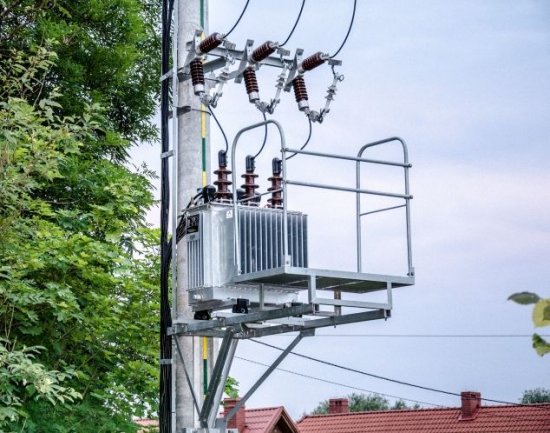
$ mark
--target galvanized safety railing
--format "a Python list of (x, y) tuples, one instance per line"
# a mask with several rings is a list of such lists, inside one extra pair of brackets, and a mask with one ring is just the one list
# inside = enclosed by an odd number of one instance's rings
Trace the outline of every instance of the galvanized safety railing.
[[(240, 130), (235, 137), (232, 146), (231, 164), (233, 173), (237, 172), (235, 159), (237, 146), (242, 133), (270, 124), (277, 126), (280, 137), (283, 171), (282, 191), (283, 195), (282, 242), (283, 266), (291, 266), (288, 257), (288, 224), (287, 193), (288, 185), (292, 185), (306, 187), (356, 193), (356, 242), (357, 272), (362, 273), (362, 244), (361, 221), (362, 217), (371, 214), (405, 207), (406, 215), (405, 219), (406, 231), (408, 276), (414, 276), (414, 269), (412, 263), (410, 210), (410, 203), (411, 197), (409, 184), (409, 170), (411, 166), (408, 159), (408, 153), (406, 143), (400, 137), (392, 137), (382, 140), (366, 144), (360, 148), (357, 157), (287, 148), (284, 132), (279, 122), (271, 119), (251, 125)], [(315, 183), (289, 179), (286, 162), (287, 154), (292, 154), (350, 161), (356, 162), (356, 187), (345, 187), (327, 184)], [(361, 188), (361, 164), (370, 164), (400, 167), (404, 168), (404, 194), (366, 189)], [(394, 141), (400, 142), (403, 150), (403, 161), (399, 162), (362, 158), (363, 154), (367, 149)], [(400, 199), (404, 199), (404, 204), (375, 210), (367, 212), (361, 212), (361, 195), (370, 195)], [(238, 200), (236, 185), (234, 182), (232, 186), (235, 238), (235, 262), (238, 274), (241, 274), (240, 233), (239, 228), (240, 220), (238, 216), (240, 203), (250, 199)], [(257, 194), (256, 197), (267, 194)]]
[[(408, 271), (407, 275), (414, 276), (414, 268), (412, 262), (411, 230), (410, 211), (410, 201), (413, 197), (410, 193), (409, 176), (409, 170), (412, 166), (409, 161), (408, 156), (408, 149), (405, 141), (399, 137), (392, 137), (369, 143), (362, 146), (359, 151), (357, 156), (356, 171), (356, 186), (357, 190), (361, 190), (361, 162), (382, 165), (386, 165), (399, 167), (403, 167), (404, 171), (404, 195), (393, 195), (404, 199), (405, 203), (401, 205), (388, 207), (365, 212), (361, 212), (361, 197), (359, 191), (356, 195), (356, 216), (357, 238), (357, 271), (362, 273), (362, 233), (361, 220), (363, 216), (405, 207), (407, 254), (407, 263)], [(384, 144), (393, 142), (398, 141), (401, 145), (403, 153), (403, 163), (362, 158), (362, 156), (367, 149)]]

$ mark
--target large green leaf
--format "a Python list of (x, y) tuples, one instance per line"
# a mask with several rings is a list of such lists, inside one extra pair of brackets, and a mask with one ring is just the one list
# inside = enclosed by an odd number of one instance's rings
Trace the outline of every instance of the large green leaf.
[(519, 304), (524, 305), (533, 304), (539, 301), (540, 297), (536, 294), (531, 292), (523, 291), (525, 292), (521, 292), (515, 293), (513, 294), (508, 297), (508, 300), (511, 300)]
[(544, 356), (545, 354), (550, 353), (550, 344), (537, 334), (533, 334), (532, 343), (533, 343), (533, 347), (540, 356)]
[(550, 299), (540, 299), (535, 305), (532, 316), (533, 322), (536, 327), (550, 326)]

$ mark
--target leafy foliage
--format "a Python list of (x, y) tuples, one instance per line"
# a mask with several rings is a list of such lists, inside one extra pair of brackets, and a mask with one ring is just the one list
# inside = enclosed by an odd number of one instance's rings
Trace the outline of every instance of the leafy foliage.
[(521, 401), (522, 404), (533, 404), (550, 403), (550, 390), (543, 388), (537, 388), (524, 391)]
[(226, 382), (224, 386), (224, 392), (229, 398), (233, 398), (234, 399), (239, 397), (239, 388), (238, 390), (239, 383), (236, 379), (230, 376), (228, 376)]
[[(407, 406), (406, 402), (402, 400), (396, 400), (392, 406), (388, 399), (378, 394), (366, 394), (352, 393), (347, 396), (349, 407), (349, 411), (352, 412), (375, 411), (388, 410), (395, 410), (418, 409), (418, 405), (411, 407)], [(329, 401), (326, 400), (319, 403), (317, 407), (312, 412), (312, 414), (329, 414)]]
[[(535, 327), (541, 327), (550, 326), (550, 299), (542, 299), (537, 294), (529, 292), (522, 292), (511, 295), (508, 299), (520, 304), (525, 305), (534, 304), (532, 319)], [(539, 335), (534, 332), (532, 339), (532, 345), (535, 350), (540, 356), (544, 356), (545, 354), (550, 353), (550, 343), (548, 342)]]
[(154, 138), (155, 130), (148, 121), (154, 113), (158, 85), (159, 55), (158, 19), (160, 2), (152, 0), (1, 0), (0, 5), (0, 58), (13, 57), (14, 52), (25, 53), (48, 44), (56, 53), (58, 58), (53, 67), (39, 71), (39, 77), (35, 77), (41, 85), (25, 88), (25, 100), (36, 101), (56, 87), (62, 90), (57, 109), (66, 115), (79, 116), (87, 105), (99, 103), (106, 108), (106, 117), (109, 128), (118, 131), (125, 138), (131, 140)]
[[(158, 311), (158, 231), (145, 227), (144, 215), (153, 202), (147, 176), (134, 172), (121, 163), (130, 142), (112, 128), (113, 124), (98, 104), (79, 101), (79, 108), (65, 109), (66, 97), (52, 85), (60, 76), (61, 56), (44, 46), (32, 48), (27, 54), (12, 47), (0, 61), (0, 124), (0, 295), (0, 431), (65, 432), (136, 431), (132, 416), (150, 416), (157, 404), (157, 320), (154, 311)], [(29, 32), (37, 31), (40, 14), (33, 9), (48, 6), (32, 3), (29, 17), (14, 19), (11, 11), (0, 7), (0, 14), (20, 24), (29, 21)], [(5, 39), (10, 27), (0, 27), (0, 41), (4, 51), (9, 44)], [(57, 13), (61, 3), (54, 2)]]

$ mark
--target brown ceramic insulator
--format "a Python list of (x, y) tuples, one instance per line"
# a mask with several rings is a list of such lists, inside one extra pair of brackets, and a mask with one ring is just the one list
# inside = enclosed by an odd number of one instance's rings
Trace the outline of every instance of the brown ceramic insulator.
[(190, 70), (191, 78), (193, 86), (204, 85), (205, 81), (203, 65), (201, 59), (197, 58), (190, 63)]
[(327, 60), (328, 56), (321, 52), (317, 52), (303, 60), (300, 66), (302, 70), (307, 71), (309, 71), (321, 65)]
[(217, 180), (213, 184), (217, 186), (216, 196), (216, 200), (223, 201), (230, 201), (232, 197), (232, 194), (229, 190), (229, 186), (233, 183), (229, 180), (229, 176), (232, 172), (225, 167), (227, 166), (221, 166), (213, 172), (217, 176)]
[(273, 171), (272, 176), (267, 179), (271, 182), (271, 186), (267, 191), (272, 192), (271, 197), (268, 201), (268, 207), (273, 208), (278, 208), (282, 207), (283, 203), (282, 180), (283, 181), (282, 175), (282, 171), (281, 160), (277, 158), (274, 158), (272, 164)]
[(254, 67), (247, 67), (243, 72), (244, 81), (245, 81), (246, 90), (249, 95), (254, 92), (259, 92), (259, 88), (257, 80), (256, 73)]
[(271, 41), (266, 41), (258, 47), (253, 51), (250, 57), (253, 63), (259, 62), (263, 60), (273, 53), (277, 49), (277, 44)]
[(252, 198), (256, 195), (255, 190), (260, 187), (255, 183), (255, 179), (259, 176), (252, 171), (248, 171), (241, 176), (244, 180), (244, 184), (240, 186), (244, 189), (244, 198), (250, 200), (243, 201), (243, 204), (253, 206), (257, 206), (259, 205), (258, 201)]
[(298, 103), (305, 100), (307, 101), (308, 97), (306, 85), (303, 76), (298, 76), (292, 81), (296, 100)]
[(206, 38), (200, 43), (198, 48), (200, 53), (207, 53), (209, 52), (220, 45), (223, 41), (223, 35), (217, 32), (210, 35)]
[[(271, 197), (268, 201), (268, 207), (273, 208), (277, 208), (282, 207), (283, 203), (283, 198), (282, 191), (277, 191), (272, 193)], [(267, 191), (273, 191), (278, 190), (282, 188), (282, 177), (274, 175), (268, 179), (272, 185)]]

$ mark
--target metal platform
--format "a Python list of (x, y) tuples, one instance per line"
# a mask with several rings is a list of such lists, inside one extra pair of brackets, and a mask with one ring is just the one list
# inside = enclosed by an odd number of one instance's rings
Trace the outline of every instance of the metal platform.
[[(284, 199), (282, 208), (252, 208), (238, 198), (235, 183), (233, 183), (233, 202), (223, 205), (216, 203), (196, 207), (187, 211), (187, 217), (194, 218), (182, 249), (188, 253), (190, 277), (188, 284), (189, 301), (200, 320), (181, 318), (174, 319), (168, 334), (191, 337), (204, 336), (222, 339), (219, 352), (205, 399), (200, 410), (197, 399), (193, 397), (199, 415), (201, 427), (191, 432), (226, 431), (227, 422), (303, 338), (315, 335), (315, 329), (376, 320), (385, 320), (391, 316), (393, 289), (413, 285), (415, 280), (412, 262), (410, 220), (409, 164), (406, 144), (399, 138), (393, 137), (362, 146), (357, 156), (352, 157), (287, 148), (281, 125), (272, 119), (245, 128), (238, 132), (232, 145), (231, 172), (236, 173), (235, 159), (237, 142), (244, 132), (271, 124), (276, 126), (280, 133), (283, 181), (281, 191)], [(308, 268), (308, 241), (309, 231), (307, 215), (287, 210), (288, 186), (294, 186), (341, 191), (356, 194), (356, 271), (331, 270)], [(222, 419), (216, 419), (217, 409), (239, 340), (281, 334), (290, 332), (299, 333), (227, 415)], [(392, 211), (402, 208), (405, 212), (406, 248), (407, 267), (404, 276), (365, 273), (362, 268), (362, 219), (374, 213)], [(285, 161), (289, 154), (351, 161), (356, 168), (356, 184), (351, 187), (317, 184), (289, 178)], [(402, 168), (404, 175), (404, 191), (396, 193), (365, 189), (361, 184), (360, 166), (366, 164), (374, 164)], [(368, 148), (395, 141), (402, 145), (403, 160), (398, 162), (366, 159), (361, 156)], [(363, 211), (361, 199), (364, 194), (399, 200), (396, 206)], [(368, 296), (372, 292), (384, 292), (385, 300), (380, 301), (381, 294)], [(183, 365), (183, 354), (175, 338), (178, 353)], [(346, 245), (342, 251), (354, 251)], [(185, 365), (182, 366), (190, 383)]]
[(396, 276), (329, 270), (285, 266), (263, 271), (244, 274), (234, 277), (235, 283), (267, 284), (275, 286), (283, 286), (295, 289), (308, 289), (311, 277), (315, 279), (317, 290), (338, 290), (342, 292), (359, 293), (365, 293), (382, 290), (386, 290), (389, 283), (393, 288), (414, 285), (414, 276)]
[[(252, 207), (238, 197), (235, 182), (232, 186), (232, 203), (207, 203), (190, 209), (185, 213), (189, 219), (188, 234), (185, 238), (190, 278), (188, 282), (189, 303), (197, 314), (195, 318), (211, 320), (175, 320), (171, 333), (181, 335), (222, 337), (228, 332), (238, 339), (295, 331), (313, 330), (320, 327), (388, 318), (392, 308), (392, 289), (412, 285), (415, 281), (411, 250), (410, 205), (411, 195), (409, 189), (408, 172), (411, 166), (405, 142), (397, 136), (364, 145), (354, 157), (287, 148), (283, 131), (279, 123), (271, 119), (242, 129), (235, 137), (231, 150), (231, 172), (236, 173), (236, 148), (242, 134), (256, 128), (273, 125), (279, 130), (281, 142), (282, 186), (281, 191), (285, 199), (281, 208)], [(317, 269), (308, 267), (308, 242), (309, 232), (307, 215), (287, 209), (288, 189), (292, 185), (310, 188), (339, 191), (356, 195), (356, 235), (355, 250), (357, 266), (355, 271)], [(405, 275), (388, 275), (364, 272), (362, 268), (362, 219), (374, 213), (393, 211), (404, 208), (405, 216), (407, 270)], [(312, 183), (299, 179), (291, 179), (285, 160), (291, 154), (298, 154), (302, 157), (349, 161), (355, 167), (356, 183), (349, 187)], [(360, 167), (367, 164), (400, 168), (404, 174), (404, 187), (402, 192), (376, 191), (363, 188)], [(370, 148), (393, 142), (402, 146), (403, 160), (389, 161), (363, 158), (363, 153)], [(361, 196), (378, 196), (398, 201), (395, 206), (365, 211), (362, 207)], [(364, 296), (370, 292), (385, 292), (385, 299), (380, 303), (380, 296)], [(354, 251), (351, 246), (345, 250)]]

